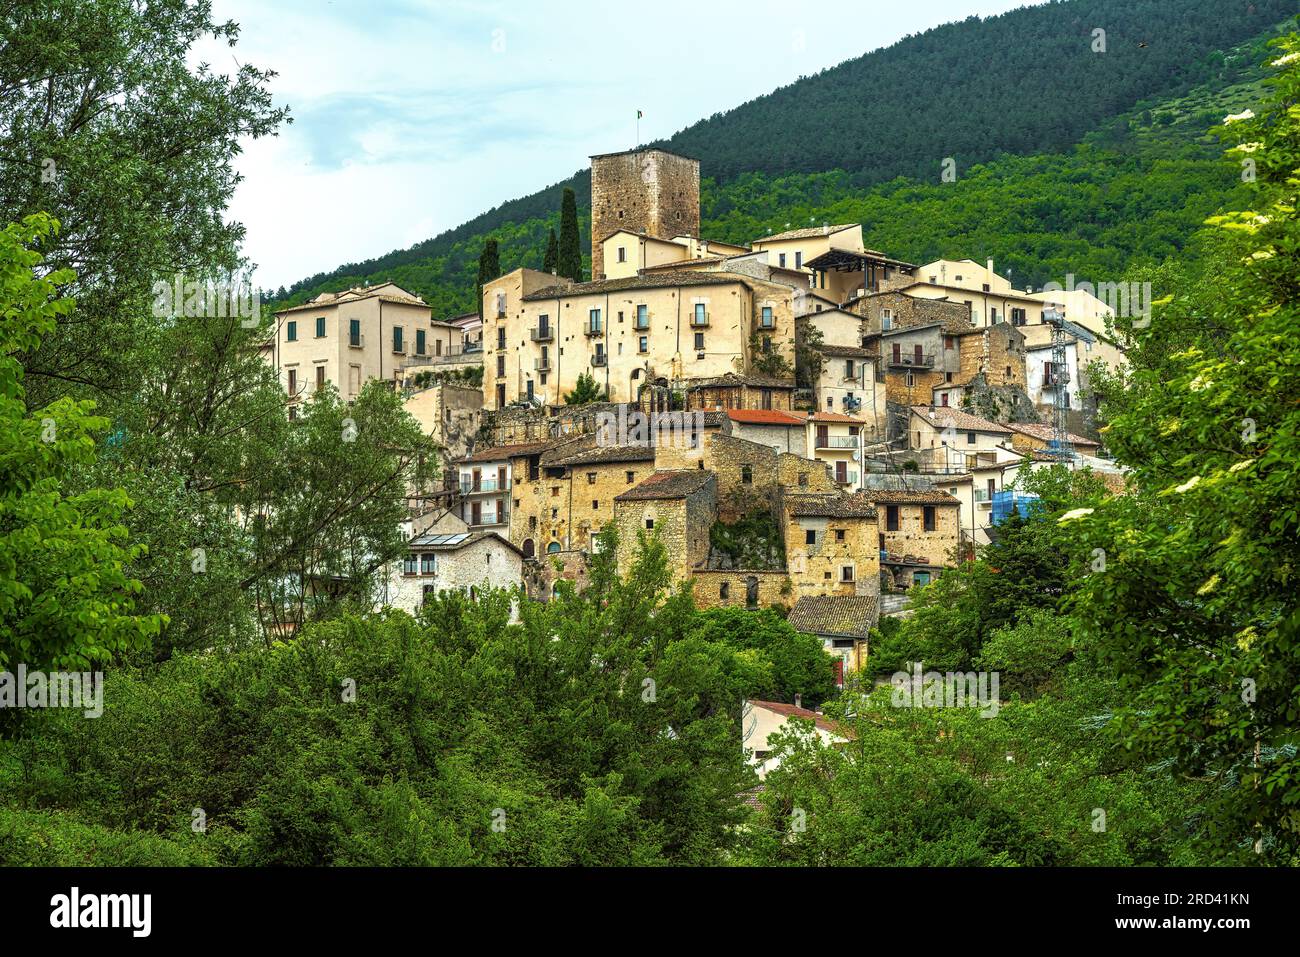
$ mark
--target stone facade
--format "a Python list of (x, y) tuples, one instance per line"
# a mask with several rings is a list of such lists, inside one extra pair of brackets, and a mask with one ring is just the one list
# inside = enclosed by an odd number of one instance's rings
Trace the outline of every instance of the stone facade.
[(830, 468), (825, 462), (796, 455), (783, 453), (777, 456), (777, 485), (783, 494), (836, 494), (839, 490), (833, 479)]
[(625, 577), (630, 571), (637, 551), (638, 535), (656, 536), (667, 549), (669, 571), (674, 581), (681, 582), (689, 578), (693, 570), (706, 564), (709, 552), (709, 532), (717, 514), (717, 484), (712, 474), (704, 470), (660, 472), (615, 499), (614, 518), (619, 534), (618, 570)]
[(708, 609), (724, 607), (767, 608), (777, 605), (788, 608), (795, 600), (792, 583), (786, 570), (716, 570), (694, 569), (692, 573), (694, 602), (699, 609)]
[[(960, 534), (960, 506), (956, 498), (943, 491), (870, 491), (866, 492), (875, 504), (878, 518), (879, 549), (886, 554), (881, 566), (890, 578), (894, 587), (905, 588), (913, 584), (917, 570), (922, 572), (924, 578), (931, 578), (943, 567), (954, 567)], [(927, 530), (925, 522), (927, 512), (932, 518), (933, 528)]]
[(880, 586), (876, 514), (861, 494), (851, 496), (819, 497), (791, 496), (787, 497), (783, 531), (789, 576), (793, 584), (795, 599), (807, 596), (877, 596)]
[[(415, 562), (398, 562), (392, 567), (387, 586), (385, 604), (416, 614), (424, 603), (425, 596), (444, 591), (463, 591), (472, 596), (485, 588), (519, 586), (523, 580), (523, 560), (518, 550), (494, 533), (482, 533), (452, 547), (430, 545), (421, 546), (422, 538), (414, 538), (408, 546), (408, 554)], [(430, 560), (422, 559), (425, 555), (432, 556)]]
[(1026, 392), (1026, 352), (1023, 333), (1009, 323), (1002, 322), (960, 336), (960, 372), (953, 381), (958, 385), (965, 385), (982, 374), (986, 383), (994, 387), (1014, 387)]
[(949, 333), (960, 333), (972, 329), (970, 308), (963, 303), (940, 299), (926, 299), (907, 295), (902, 292), (892, 291), (873, 294), (852, 301), (844, 307), (864, 319), (862, 335), (880, 334), (883, 330), (882, 317), (888, 314), (892, 329), (904, 329), (938, 323)]
[(622, 229), (666, 240), (682, 235), (698, 237), (700, 233), (700, 161), (656, 148), (591, 156), (591, 200), (592, 278), (601, 279), (605, 273), (602, 243), (610, 234)]
[(478, 388), (443, 384), (407, 394), (403, 400), (404, 409), (419, 422), (424, 432), (442, 446), (444, 466), (468, 454), (476, 440), (482, 423), (482, 393)]

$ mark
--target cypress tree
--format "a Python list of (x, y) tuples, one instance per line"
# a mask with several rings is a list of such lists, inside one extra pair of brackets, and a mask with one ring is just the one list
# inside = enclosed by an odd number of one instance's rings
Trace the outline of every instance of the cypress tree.
[(554, 272), (558, 270), (558, 241), (554, 228), (549, 230), (548, 241), (544, 258), (543, 267), (544, 272)]
[(501, 275), (498, 245), (496, 239), (488, 239), (479, 258), (477, 284), (476, 310), (482, 311), (482, 293), (484, 285)]
[(570, 278), (578, 282), (582, 281), (582, 263), (575, 194), (571, 188), (564, 188), (561, 212), (561, 223), (558, 246), (558, 259), (557, 266), (559, 276)]

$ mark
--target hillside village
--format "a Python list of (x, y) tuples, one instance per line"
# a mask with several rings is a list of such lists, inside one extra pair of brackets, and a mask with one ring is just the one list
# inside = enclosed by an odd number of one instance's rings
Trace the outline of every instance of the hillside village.
[[(518, 584), (534, 600), (547, 601), (563, 579), (581, 588), (598, 533), (612, 524), (618, 531), (620, 569), (629, 567), (640, 535), (654, 535), (665, 545), (674, 580), (691, 583), (699, 607), (782, 608), (800, 631), (820, 636), (843, 676), (865, 662), (868, 635), (882, 614), (905, 613), (907, 590), (929, 583), (995, 538), (1001, 521), (1032, 504), (1016, 481), (1026, 471), (1059, 463), (1093, 468), (1118, 490), (1124, 477), (1104, 455), (1089, 390), (1089, 370), (1125, 362), (1107, 330), (1115, 309), (1087, 290), (1019, 290), (988, 261), (947, 260), (914, 265), (864, 247), (861, 224), (814, 224), (734, 245), (700, 237), (700, 163), (660, 148), (592, 156), (592, 280), (583, 283), (523, 267), (484, 284), (480, 313), (436, 319), (422, 299), (389, 282), (327, 294), (277, 313), (275, 336), (263, 347), (286, 392), (290, 418), (313, 391), (332, 384), (347, 401), (375, 378), (402, 393), (406, 409), (444, 449), (442, 486), (409, 490), (408, 554), (388, 577), (382, 600), (414, 613), (431, 593)], [(569, 405), (565, 397), (584, 387), (597, 389), (601, 400)]]

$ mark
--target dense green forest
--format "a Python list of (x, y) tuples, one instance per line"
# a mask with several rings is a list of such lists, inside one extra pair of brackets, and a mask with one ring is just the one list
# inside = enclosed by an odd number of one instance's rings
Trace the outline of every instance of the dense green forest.
[[(661, 144), (699, 158), (702, 166), (702, 232), (709, 237), (744, 243), (791, 223), (863, 221), (868, 244), (917, 263), (939, 255), (995, 259), (1012, 266), (1015, 278), (1036, 284), (1065, 274), (1110, 276), (1129, 263), (1159, 261), (1227, 197), (1233, 178), (1187, 141), (1221, 119), (1220, 94), (1255, 80), (1265, 33), (1293, 9), (1288, 1), (1224, 8), (1213, 0), (1069, 0), (939, 27), (818, 74), (691, 127)], [(557, 228), (561, 191), (569, 185), (578, 191), (584, 249), (589, 248), (589, 171), (568, 181), (507, 204), (411, 248), (305, 279), (276, 295), (287, 305), (366, 281), (390, 279), (422, 295), (440, 317), (472, 310), (476, 260), (487, 237), (499, 240), (503, 269), (542, 265), (549, 228)], [(958, 182), (940, 187), (940, 163), (949, 156), (957, 163)], [(1090, 53), (1092, 28), (1107, 28), (1106, 53)], [(1142, 237), (1152, 215), (1160, 218), (1148, 245)], [(1113, 157), (1074, 149), (1083, 140)], [(1024, 89), (1034, 89), (1033, 109), (1025, 109)], [(956, 229), (950, 228), (949, 207), (960, 213)], [(1015, 52), (990, 59), (989, 49)]]

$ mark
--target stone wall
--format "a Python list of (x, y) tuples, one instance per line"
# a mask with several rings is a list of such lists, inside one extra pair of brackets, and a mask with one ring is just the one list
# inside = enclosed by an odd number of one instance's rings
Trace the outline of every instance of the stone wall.
[(908, 555), (921, 560), (918, 564), (947, 567), (954, 567), (953, 555), (959, 540), (959, 504), (955, 501), (948, 505), (935, 505), (935, 530), (931, 532), (924, 531), (923, 518), (924, 503), (904, 503), (896, 505), (899, 516), (899, 528), (895, 531), (887, 530), (889, 504), (885, 502), (877, 502), (879, 536), (883, 536), (884, 548), (890, 560), (905, 560)]
[(543, 558), (552, 542), (558, 542), (562, 550), (588, 549), (595, 534), (615, 517), (614, 498), (649, 476), (654, 470), (653, 463), (646, 461), (575, 465), (561, 470), (543, 468), (535, 481), (528, 480), (526, 468), (513, 468), (514, 484), (509, 540), (527, 551), (525, 542), (531, 539), (536, 557)]
[(810, 494), (815, 493), (834, 494), (838, 493), (838, 487), (831, 476), (830, 468), (824, 462), (806, 458), (789, 453), (781, 453), (777, 458), (777, 485), (781, 494), (792, 493)]
[(691, 574), (695, 604), (699, 609), (709, 609), (722, 607), (765, 608), (778, 605), (788, 609), (795, 600), (792, 584), (785, 570), (712, 570), (694, 569)]
[[(815, 596), (875, 596), (879, 594), (879, 556), (876, 519), (864, 517), (787, 516), (785, 527), (787, 568), (794, 587), (794, 597)], [(844, 566), (852, 566), (854, 570), (853, 581), (848, 583), (841, 581)], [(806, 541), (808, 532), (814, 533), (815, 542), (810, 544)]]
[[(716, 518), (717, 506), (716, 482), (711, 481), (700, 490), (684, 498), (621, 501), (614, 504), (614, 517), (619, 537), (618, 569), (622, 576), (629, 572), (636, 554), (638, 533), (656, 537), (663, 543), (667, 552), (669, 572), (675, 582), (685, 581), (695, 568), (706, 564), (709, 551), (709, 531)], [(653, 521), (653, 528), (647, 529), (647, 521)]]
[(604, 275), (602, 242), (613, 232), (623, 229), (669, 240), (678, 235), (699, 236), (700, 208), (700, 169), (698, 161), (656, 149), (648, 149), (591, 157), (591, 199), (592, 279), (600, 279)]
[(893, 329), (905, 329), (937, 322), (942, 323), (946, 332), (959, 333), (971, 330), (970, 309), (964, 304), (938, 299), (929, 299), (911, 296), (901, 292), (884, 292), (853, 301), (848, 308), (865, 319), (863, 335), (881, 333), (881, 316), (883, 308), (891, 311), (891, 324)]
[(1026, 392), (1026, 353), (1023, 334), (1009, 323), (1001, 322), (992, 326), (960, 336), (960, 370), (953, 384), (964, 385), (970, 382), (978, 375), (983, 374), (988, 385), (998, 387), (1009, 386)]

